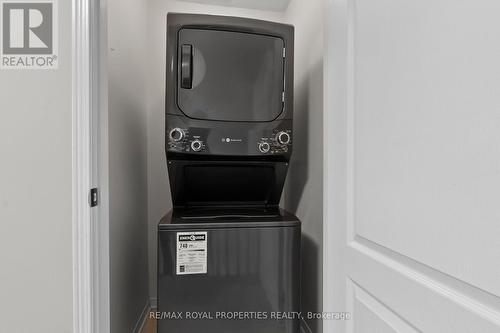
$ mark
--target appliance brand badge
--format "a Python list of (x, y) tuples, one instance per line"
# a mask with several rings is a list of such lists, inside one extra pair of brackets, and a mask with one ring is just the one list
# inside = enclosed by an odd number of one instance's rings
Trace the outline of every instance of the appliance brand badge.
[(232, 138), (226, 137), (228, 138), (222, 138), (221, 141), (226, 143), (230, 143), (235, 142), (239, 143), (243, 142), (243, 139), (239, 138)]
[(202, 234), (198, 235), (191, 234), (193, 235), (179, 235), (179, 241), (203, 241), (206, 239), (206, 235)]
[(0, 69), (58, 69), (58, 63), (57, 0), (34, 0), (28, 1), (0, 0), (0, 27), (1, 31), (0, 36), (1, 40), (0, 45)]

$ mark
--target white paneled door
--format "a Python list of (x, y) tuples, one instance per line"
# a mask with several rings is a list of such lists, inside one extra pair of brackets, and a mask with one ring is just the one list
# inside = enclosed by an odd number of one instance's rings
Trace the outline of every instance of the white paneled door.
[(325, 312), (350, 312), (350, 321), (324, 320), (324, 332), (384, 333), (389, 332), (486, 333), (500, 331), (500, 0), (328, 0), (325, 90)]

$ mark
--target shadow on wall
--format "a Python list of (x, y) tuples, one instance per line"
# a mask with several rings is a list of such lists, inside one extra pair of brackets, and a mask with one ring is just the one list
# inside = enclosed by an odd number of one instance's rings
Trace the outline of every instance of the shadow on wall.
[[(287, 182), (285, 203), (286, 209), (297, 215), (302, 220), (302, 312), (322, 312), (322, 266), (323, 194), (323, 66), (322, 60), (314, 64), (297, 83), (295, 91), (294, 128), (294, 149)], [(322, 332), (321, 320), (307, 320), (312, 332)]]
[[(287, 208), (295, 213), (299, 210), (299, 206), (303, 206), (302, 198), (310, 181), (310, 177), (322, 183), (322, 174), (316, 174), (312, 171), (319, 168), (322, 172), (323, 154), (323, 64), (322, 61), (315, 64), (311, 70), (299, 84), (295, 89), (294, 124), (293, 147), (293, 154), (287, 180), (286, 203)], [(307, 199), (312, 200), (322, 199), (322, 192), (313, 193), (314, 197)]]
[(308, 82), (302, 82), (295, 92), (294, 118), (293, 133), (293, 147), (292, 158), (287, 178), (286, 198), (286, 208), (296, 214), (306, 185), (309, 177), (309, 162), (308, 158), (309, 154), (309, 116), (308, 107), (309, 103)]
[(126, 67), (127, 62), (121, 59), (109, 57), (115, 61), (115, 67), (111, 67), (109, 91), (109, 144), (110, 148), (109, 159), (109, 194), (110, 223), (109, 227), (110, 277), (110, 298), (111, 332), (132, 332), (148, 298), (148, 280), (145, 274), (136, 274), (136, 272), (144, 272), (148, 269), (147, 238), (146, 224), (147, 220), (147, 185), (147, 152), (146, 127), (143, 101), (133, 91), (139, 91), (139, 86), (127, 83), (122, 76), (122, 68)]

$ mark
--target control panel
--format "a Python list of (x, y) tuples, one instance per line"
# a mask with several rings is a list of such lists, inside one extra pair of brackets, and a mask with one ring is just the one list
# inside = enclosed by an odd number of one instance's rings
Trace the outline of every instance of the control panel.
[(184, 118), (186, 117), (167, 116), (166, 139), (166, 151), (172, 153), (181, 153), (207, 155), (230, 156), (266, 156), (281, 155), (288, 159), (292, 150), (292, 122), (288, 120), (281, 120), (273, 122), (251, 123), (210, 122)]
[(191, 135), (190, 130), (176, 127), (169, 130), (168, 139), (168, 145), (167, 149), (180, 152), (202, 152), (205, 148), (205, 144), (201, 136), (202, 135)]
[[(211, 152), (221, 150), (226, 147), (228, 151), (239, 146), (245, 150), (240, 153), (274, 154), (281, 154), (288, 153), (291, 145), (291, 131), (277, 129), (268, 135), (260, 136), (254, 138), (246, 138), (235, 135), (224, 135), (219, 138), (211, 139), (202, 133), (197, 133), (200, 129), (192, 129), (175, 127), (168, 130), (167, 150), (176, 152), (195, 153)], [(213, 141), (211, 145), (208, 144), (209, 141)], [(251, 145), (256, 148), (251, 149)]]
[(280, 154), (287, 153), (291, 144), (291, 130), (283, 130), (277, 129), (269, 136), (262, 137), (257, 144), (258, 144), (258, 149), (260, 153), (265, 154)]

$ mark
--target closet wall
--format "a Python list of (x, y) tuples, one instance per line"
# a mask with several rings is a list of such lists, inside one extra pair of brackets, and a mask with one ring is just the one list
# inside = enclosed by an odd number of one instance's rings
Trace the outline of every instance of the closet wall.
[[(322, 127), (323, 105), (323, 0), (230, 1), (218, 0), (179, 1), (174, 0), (109, 0), (110, 145), (111, 243), (112, 322), (125, 317), (127, 322), (119, 324), (112, 332), (129, 332), (134, 320), (138, 318), (148, 296), (154, 307), (156, 300), (157, 225), (162, 216), (171, 209), (171, 202), (164, 147), (165, 125), (166, 17), (167, 12), (199, 13), (245, 17), (288, 23), (295, 25), (295, 104), (294, 151), (282, 205), (300, 217), (303, 223), (303, 311), (321, 311), (322, 295), (322, 178), (323, 150)], [(314, 322), (309, 322), (314, 332), (321, 332), (321, 327)]]
[(142, 0), (108, 0), (108, 24), (109, 130), (109, 180), (110, 238), (110, 277), (111, 333), (134, 332), (143, 313), (149, 304), (148, 253), (148, 232), (147, 213), (148, 201), (147, 162), (148, 158), (147, 135), (146, 72), (149, 55), (146, 50), (148, 2)]
[(0, 293), (0, 332), (71, 332), (73, 325), (73, 306), (72, 207), (72, 41), (72, 10), (70, 1), (58, 1), (59, 67), (53, 70), (0, 70)]

